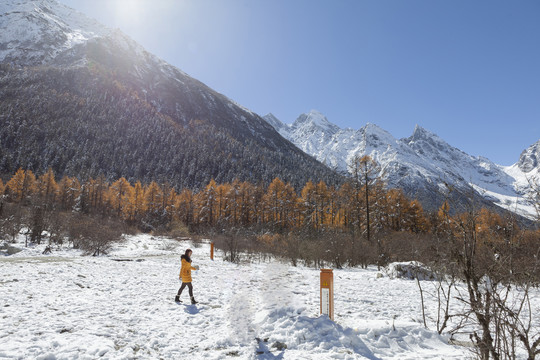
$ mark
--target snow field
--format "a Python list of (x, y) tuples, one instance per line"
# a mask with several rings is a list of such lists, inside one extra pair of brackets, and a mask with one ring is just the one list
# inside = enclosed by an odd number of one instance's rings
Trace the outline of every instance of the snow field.
[[(41, 255), (39, 247), (27, 249), (15, 255), (0, 257), (0, 358), (17, 359), (174, 359), (188, 356), (192, 359), (275, 359), (462, 359), (471, 355), (466, 348), (448, 345), (447, 338), (423, 328), (418, 289), (414, 281), (381, 277), (375, 269), (354, 269), (334, 270), (335, 323), (325, 316), (319, 316), (319, 269), (293, 267), (277, 261), (240, 265), (224, 262), (219, 251), (215, 255), (215, 261), (209, 260), (209, 245), (138, 235), (119, 245), (106, 257), (83, 257), (75, 250), (55, 250), (52, 255)], [(193, 264), (200, 265), (200, 271), (193, 271), (194, 296), (201, 304), (190, 306), (187, 287), (182, 295), (183, 305), (173, 301), (180, 284), (178, 277), (181, 255), (188, 246), (193, 250)]]

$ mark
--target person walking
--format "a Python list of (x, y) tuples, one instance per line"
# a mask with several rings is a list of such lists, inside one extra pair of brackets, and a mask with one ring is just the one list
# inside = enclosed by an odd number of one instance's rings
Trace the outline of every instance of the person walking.
[(191, 270), (199, 270), (199, 265), (191, 266), (192, 259), (191, 261), (192, 249), (187, 249), (184, 255), (181, 256), (181, 269), (179, 277), (182, 282), (182, 284), (175, 298), (175, 302), (181, 302), (180, 296), (185, 287), (187, 286), (189, 291), (189, 295), (191, 299), (191, 304), (196, 304), (198, 303), (195, 299), (193, 295), (192, 279), (191, 274)]

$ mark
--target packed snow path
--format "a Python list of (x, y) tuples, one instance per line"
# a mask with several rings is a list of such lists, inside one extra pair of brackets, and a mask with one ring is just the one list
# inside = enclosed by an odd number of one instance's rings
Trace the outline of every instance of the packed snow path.
[[(27, 249), (16, 255), (0, 257), (0, 358), (29, 359), (94, 359), (100, 357), (110, 359), (180, 359), (188, 356), (192, 359), (423, 359), (460, 359), (469, 355), (466, 349), (448, 345), (447, 340), (432, 331), (424, 330), (421, 321), (417, 286), (413, 281), (379, 278), (375, 270), (335, 270), (335, 323), (319, 314), (319, 270), (293, 266), (275, 261), (237, 265), (222, 261), (219, 251), (214, 262), (209, 259), (209, 246), (141, 235), (130, 238), (105, 257), (84, 257), (74, 251), (54, 251), (52, 255), (40, 255), (41, 248)], [(183, 304), (175, 304), (174, 297), (180, 284), (178, 279), (180, 256), (187, 247), (193, 248), (192, 263), (200, 265), (200, 270), (193, 272), (194, 296), (201, 304), (190, 305), (187, 288), (182, 295)]]

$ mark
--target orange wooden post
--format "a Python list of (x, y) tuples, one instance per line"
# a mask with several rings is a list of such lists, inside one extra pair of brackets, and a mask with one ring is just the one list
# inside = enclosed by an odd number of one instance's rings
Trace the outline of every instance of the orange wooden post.
[(213, 260), (214, 258), (214, 244), (215, 243), (211, 242), (210, 247), (210, 259)]
[(334, 320), (334, 314), (333, 291), (333, 269), (321, 269), (320, 278), (320, 313), (324, 314), (329, 316), (331, 320)]

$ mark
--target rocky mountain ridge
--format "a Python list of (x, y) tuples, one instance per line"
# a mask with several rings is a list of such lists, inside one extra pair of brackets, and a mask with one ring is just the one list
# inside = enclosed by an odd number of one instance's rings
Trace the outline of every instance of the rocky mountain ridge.
[(540, 180), (540, 141), (523, 151), (518, 162), (508, 167), (498, 165), (486, 158), (472, 156), (450, 145), (437, 135), (417, 125), (409, 138), (397, 139), (376, 125), (369, 123), (357, 130), (349, 128), (342, 129), (328, 121), (326, 117), (318, 111), (313, 110), (308, 113), (300, 115), (292, 124), (285, 124), (270, 113), (264, 117), (280, 134), (320, 161), (340, 172), (347, 172), (352, 159), (357, 155), (369, 155), (381, 165), (381, 174), (389, 186), (402, 188), (409, 196), (421, 199), (424, 204), (440, 204), (447, 195), (449, 186), (464, 194), (474, 190), (486, 202), (491, 202), (500, 207), (531, 218), (538, 215), (531, 203), (531, 183)]

